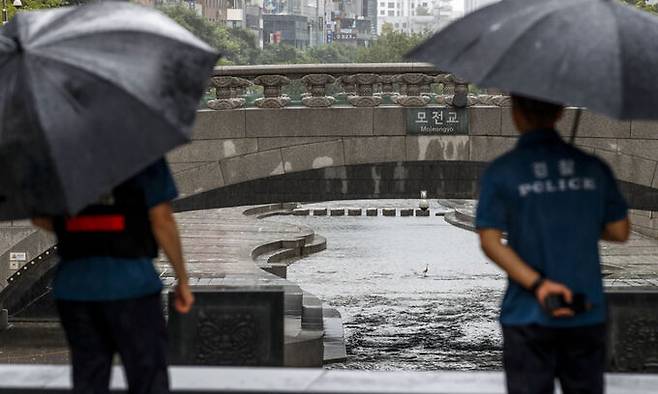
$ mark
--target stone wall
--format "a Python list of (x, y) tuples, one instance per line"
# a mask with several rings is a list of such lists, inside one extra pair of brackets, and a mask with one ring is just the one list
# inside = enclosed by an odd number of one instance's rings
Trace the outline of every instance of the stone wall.
[(5, 282), (10, 273), (9, 266), (9, 254), (7, 253), (12, 246), (37, 230), (27, 221), (15, 221), (13, 222), (0, 222), (0, 290), (5, 286)]
[[(327, 168), (344, 167), (377, 163), (398, 163), (424, 161), (443, 162), (487, 162), (511, 148), (517, 140), (509, 108), (498, 106), (473, 106), (468, 108), (470, 135), (454, 136), (408, 136), (405, 129), (406, 108), (391, 105), (372, 108), (343, 107), (319, 108), (289, 107), (277, 109), (263, 109), (253, 108), (219, 111), (205, 110), (199, 112), (192, 142), (168, 155), (182, 197), (187, 197), (225, 187), (277, 176)], [(658, 127), (656, 123), (621, 121), (612, 120), (589, 112), (583, 112), (576, 144), (583, 149), (599, 156), (610, 164), (635, 208), (658, 210), (658, 178), (656, 174), (658, 145)], [(575, 109), (567, 109), (559, 127), (562, 134), (567, 137), (574, 117)]]
[(630, 218), (633, 225), (633, 229), (638, 232), (644, 235), (654, 238), (658, 239), (658, 211), (631, 210), (630, 214)]

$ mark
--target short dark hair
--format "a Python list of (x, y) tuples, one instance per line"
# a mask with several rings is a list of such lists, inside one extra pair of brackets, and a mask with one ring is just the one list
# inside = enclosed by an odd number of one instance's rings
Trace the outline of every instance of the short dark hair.
[(543, 124), (557, 121), (561, 111), (563, 109), (563, 105), (540, 100), (516, 94), (512, 94), (511, 99), (514, 106), (519, 109), (528, 120), (537, 124)]

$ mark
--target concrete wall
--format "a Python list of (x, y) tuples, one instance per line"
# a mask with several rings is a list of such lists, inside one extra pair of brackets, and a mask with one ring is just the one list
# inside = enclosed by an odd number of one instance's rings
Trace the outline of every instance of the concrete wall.
[(37, 230), (28, 222), (24, 221), (15, 221), (13, 222), (0, 222), (0, 290), (4, 287), (6, 279), (10, 275), (9, 264), (9, 254), (7, 253), (12, 246)]

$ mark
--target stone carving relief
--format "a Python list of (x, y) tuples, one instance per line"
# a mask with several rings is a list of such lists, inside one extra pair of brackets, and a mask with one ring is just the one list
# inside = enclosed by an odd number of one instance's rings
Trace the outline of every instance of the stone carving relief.
[(380, 75), (381, 92), (375, 93), (375, 96), (384, 97), (392, 97), (400, 94), (394, 90), (394, 79), (395, 75)]
[(243, 95), (246, 88), (250, 86), (251, 82), (242, 78), (221, 76), (222, 77), (214, 77), (211, 79), (211, 83), (216, 89), (216, 95), (217, 99), (208, 101), (208, 108), (215, 110), (226, 110), (244, 107), (246, 100), (242, 97), (238, 97)]
[(256, 320), (250, 312), (244, 311), (224, 311), (207, 309), (199, 312), (197, 334), (196, 361), (202, 365), (259, 365), (258, 348), (260, 334)]
[(376, 74), (367, 74), (354, 74), (352, 79), (356, 88), (356, 94), (352, 95), (348, 95), (347, 99), (354, 107), (374, 107), (379, 105), (383, 102), (382, 98), (374, 95), (374, 85), (380, 83), (381, 77)]
[(431, 97), (422, 94), (423, 90), (429, 90), (425, 88), (435, 81), (434, 77), (420, 73), (407, 73), (394, 76), (394, 82), (401, 84), (401, 92), (404, 86), (404, 93), (393, 98), (394, 102), (405, 107), (421, 107), (426, 105), (431, 101)]
[(309, 107), (329, 107), (335, 103), (335, 98), (326, 95), (327, 86), (337, 81), (334, 77), (328, 74), (311, 74), (303, 77), (302, 80), (306, 87), (307, 93), (302, 98), (303, 105)]
[(643, 313), (627, 313), (624, 319), (618, 319), (618, 329), (615, 335), (618, 341), (612, 350), (614, 357), (613, 361), (616, 367), (626, 371), (640, 371), (645, 369), (647, 365), (658, 363), (658, 319), (652, 316), (651, 310)]
[(255, 105), (260, 108), (282, 108), (290, 103), (290, 98), (282, 94), (282, 87), (290, 83), (290, 79), (283, 75), (262, 75), (254, 79), (254, 84), (259, 85), (263, 87), (263, 93), (264, 97), (256, 100)]

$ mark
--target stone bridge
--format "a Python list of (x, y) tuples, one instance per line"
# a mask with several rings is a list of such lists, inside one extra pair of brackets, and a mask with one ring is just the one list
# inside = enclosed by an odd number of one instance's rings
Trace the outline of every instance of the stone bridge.
[[(479, 177), (486, 163), (512, 147), (517, 138), (511, 119), (508, 97), (490, 92), (469, 93), (469, 84), (424, 64), (373, 64), (369, 65), (322, 65), (227, 67), (218, 68), (211, 84), (216, 96), (198, 114), (192, 142), (172, 152), (167, 156), (181, 195), (175, 207), (179, 211), (286, 202), (357, 199), (418, 198), (420, 190), (427, 190), (430, 198), (476, 198)], [(632, 207), (635, 230), (658, 238), (658, 146), (658, 123), (615, 121), (584, 110), (575, 144), (601, 157), (611, 165)], [(48, 278), (54, 266), (53, 239), (22, 222), (0, 224), (0, 291), (8, 274), (28, 276), (6, 287), (0, 296), (31, 307), (31, 312), (39, 316), (52, 308), (45, 300), (49, 290)], [(446, 110), (458, 114), (457, 125), (434, 135), (415, 128), (419, 109), (425, 109), (425, 116)], [(566, 138), (577, 110), (569, 107), (558, 127)], [(30, 266), (7, 272), (11, 251), (22, 253), (13, 257)]]
[[(193, 141), (168, 155), (182, 198), (176, 203), (179, 210), (200, 209), (259, 203), (376, 198), (416, 198), (421, 190), (428, 190), (430, 198), (476, 198), (479, 174), (489, 160), (511, 148), (518, 137), (512, 122), (508, 97), (488, 94), (468, 94), (466, 83), (423, 64), (375, 64), (371, 65), (324, 65), (219, 67), (212, 82), (217, 96), (198, 115)], [(636, 229), (658, 237), (658, 224), (652, 212), (658, 210), (658, 122), (616, 121), (584, 110), (576, 140), (578, 146), (601, 157), (611, 165), (634, 211)], [(460, 108), (466, 115), (460, 120), (466, 123), (460, 135), (419, 135), (410, 133), (408, 119), (418, 107), (438, 108), (446, 105)], [(569, 108), (558, 126), (566, 139), (577, 109)]]

